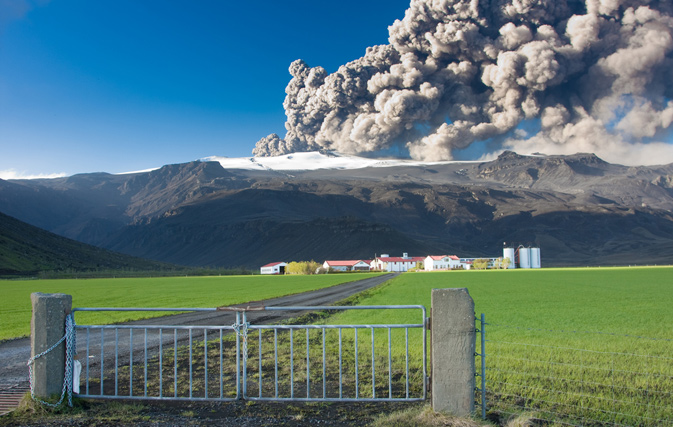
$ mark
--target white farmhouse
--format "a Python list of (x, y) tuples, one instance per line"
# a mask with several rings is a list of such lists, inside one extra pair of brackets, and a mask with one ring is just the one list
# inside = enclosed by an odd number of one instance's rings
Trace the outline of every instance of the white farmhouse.
[(371, 267), (369, 262), (365, 260), (344, 260), (330, 261), (332, 260), (323, 262), (323, 268), (328, 271), (331, 269), (334, 271), (369, 271)]
[(375, 270), (393, 272), (406, 272), (413, 268), (418, 267), (418, 264), (424, 261), (424, 257), (409, 257), (407, 253), (404, 253), (402, 257), (391, 257), (387, 254), (383, 254), (379, 257), (375, 258), (372, 264), (372, 269)]
[(460, 258), (455, 255), (450, 255), (430, 256), (430, 255), (425, 258), (424, 263), (424, 267), (425, 271), (446, 270), (460, 268), (461, 265)]
[(260, 268), (260, 273), (263, 274), (280, 275), (285, 274), (285, 270), (288, 264), (284, 262), (276, 262), (270, 263), (265, 265)]

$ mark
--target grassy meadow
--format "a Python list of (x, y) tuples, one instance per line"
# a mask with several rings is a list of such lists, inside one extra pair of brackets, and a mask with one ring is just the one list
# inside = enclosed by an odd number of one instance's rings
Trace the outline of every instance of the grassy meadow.
[[(673, 419), (673, 331), (670, 326), (673, 321), (673, 267), (651, 267), (647, 268), (600, 268), (446, 272), (405, 274), (386, 284), (371, 291), (357, 302), (362, 305), (421, 304), (429, 308), (432, 288), (466, 287), (474, 300), (476, 314), (485, 313), (487, 324), (486, 328), (487, 398), (490, 409), (502, 416), (525, 412), (536, 418), (571, 424), (659, 425)], [(331, 323), (411, 323), (417, 321), (417, 313), (367, 312), (352, 311), (339, 314), (327, 321)], [(419, 337), (410, 349), (417, 357), (421, 354)], [(376, 350), (385, 355), (386, 348)], [(365, 334), (362, 345), (370, 338)]]
[[(410, 304), (420, 304), (430, 308), (431, 289), (466, 287), (475, 302), (475, 313), (485, 313), (488, 323), (528, 328), (563, 330), (578, 330), (642, 335), (650, 337), (673, 338), (671, 328), (661, 326), (673, 324), (673, 267), (632, 267), (628, 268), (602, 268), (460, 271), (404, 274), (387, 284), (369, 292), (368, 298), (358, 301), (361, 305)], [(349, 312), (343, 316), (367, 319), (375, 313)], [(408, 320), (416, 319), (414, 312)]]
[[(492, 419), (501, 422), (511, 414), (527, 413), (531, 418), (569, 425), (661, 425), (673, 419), (673, 309), (673, 267), (632, 267), (628, 268), (598, 268), (432, 272), (406, 273), (376, 288), (354, 297), (348, 303), (362, 305), (424, 305), (430, 311), (432, 289), (466, 287), (474, 300), (476, 314), (485, 313), (487, 323), (486, 330), (487, 400)], [(341, 275), (264, 277), (260, 276), (141, 279), (119, 279), (0, 282), (4, 296), (0, 303), (2, 339), (28, 334), (31, 291), (72, 293), (75, 306), (164, 307), (212, 307), (262, 299), (319, 288), (362, 278), (361, 274)], [(371, 329), (363, 328), (357, 336), (358, 350), (344, 356), (344, 379), (328, 377), (327, 383), (340, 384), (352, 394), (357, 388), (363, 396), (388, 394), (388, 376), (404, 377), (404, 330), (376, 330), (375, 359), (372, 355)], [(376, 311), (348, 310), (320, 319), (315, 323), (372, 325), (379, 324), (421, 323), (419, 310)], [(310, 332), (311, 385), (320, 396), (325, 358), (328, 369), (338, 363), (338, 331)], [(284, 379), (280, 386), (289, 388), (287, 369), (294, 369), (295, 378), (301, 382), (305, 377), (306, 337), (294, 336), (294, 353), (282, 354), (280, 368), (266, 355), (263, 361), (264, 389), (271, 386), (276, 371)], [(422, 333), (409, 331), (410, 370), (413, 396), (419, 396), (421, 341)], [(255, 393), (255, 380), (259, 379), (257, 350), (259, 333), (254, 331), (249, 344), (251, 392)], [(263, 336), (264, 353), (273, 353), (274, 333), (266, 331)], [(354, 330), (344, 330), (342, 336), (344, 349), (353, 348)], [(393, 342), (395, 364), (388, 375), (388, 339)], [(373, 362), (377, 367), (375, 392), (373, 379), (367, 376)], [(359, 361), (359, 376), (352, 372), (355, 358)], [(216, 360), (217, 344), (212, 342), (214, 353), (207, 360)], [(288, 341), (288, 332), (281, 332), (278, 339)], [(392, 394), (404, 393), (404, 389), (395, 389)], [(133, 313), (118, 313), (126, 318)], [(125, 320), (117, 317), (105, 321)]]
[[(260, 300), (309, 291), (370, 277), (372, 273), (356, 273), (310, 276), (219, 276), (197, 277), (129, 278), (105, 279), (80, 279), (0, 281), (0, 341), (29, 335), (30, 331), (31, 303), (30, 294), (34, 292), (51, 293), (65, 293), (73, 296), (73, 307), (146, 307), (187, 308), (216, 307)], [(128, 312), (114, 313), (82, 313), (77, 314), (77, 320), (82, 319), (94, 323), (109, 323), (136, 319), (149, 314)]]
[[(487, 324), (487, 337), (492, 338), (491, 333), (497, 333), (497, 339), (514, 339), (524, 335), (529, 339), (537, 338), (546, 339), (552, 331), (557, 334), (554, 343), (593, 344), (599, 342), (604, 350), (620, 351), (633, 345), (622, 335), (646, 336), (650, 338), (673, 339), (673, 332), (670, 327), (661, 326), (673, 324), (673, 267), (632, 267), (628, 268), (602, 268), (465, 271), (406, 273), (385, 284), (367, 292), (365, 297), (358, 300), (358, 305), (376, 305), (417, 304), (426, 306), (429, 316), (432, 289), (466, 287), (474, 300), (476, 316), (484, 312)], [(329, 319), (329, 323), (419, 323), (418, 309), (398, 311), (349, 311), (337, 314)], [(650, 347), (649, 343), (639, 342), (639, 346)], [(612, 334), (622, 336), (616, 340)], [(421, 351), (418, 345), (414, 351)]]
[[(491, 417), (506, 418), (511, 414), (528, 413), (533, 418), (571, 424), (658, 425), (673, 418), (673, 340), (670, 325), (673, 318), (670, 303), (673, 299), (673, 267), (651, 268), (614, 268), (487, 271), (463, 271), (404, 274), (381, 286), (354, 297), (348, 302), (360, 305), (379, 305), (420, 304), (429, 308), (432, 288), (466, 287), (475, 301), (476, 314), (485, 313), (488, 324), (486, 328), (487, 399)], [(311, 396), (322, 395), (324, 369), (327, 369), (327, 395), (333, 397), (339, 383), (345, 393), (352, 397), (358, 389), (362, 397), (384, 396), (402, 397), (405, 393), (405, 333), (403, 329), (375, 329), (375, 354), (372, 358), (372, 330), (366, 326), (357, 333), (358, 350), (354, 349), (355, 331), (343, 329), (343, 378), (337, 376), (339, 336), (336, 330), (310, 332)], [(292, 352), (288, 331), (278, 331), (280, 364), (274, 365), (274, 333), (267, 331), (263, 337), (263, 388), (265, 396), (273, 396), (273, 376), (280, 378), (280, 395), (287, 397), (293, 385), (289, 378), (294, 377), (294, 393), (305, 394), (307, 338), (302, 331), (295, 333)], [(376, 325), (421, 322), (420, 310), (350, 310), (319, 319), (314, 323)], [(421, 335), (417, 329), (409, 332), (409, 395), (415, 397), (422, 395)], [(252, 331), (248, 345), (249, 392), (254, 396), (259, 390), (258, 346), (259, 332)], [(217, 360), (218, 343), (213, 342), (209, 360)], [(392, 367), (388, 355), (389, 339), (393, 350)], [(375, 386), (371, 373), (372, 364), (376, 365)], [(390, 386), (388, 381), (391, 376), (400, 381)], [(354, 371), (356, 357), (359, 374)], [(172, 369), (168, 362), (167, 378)]]

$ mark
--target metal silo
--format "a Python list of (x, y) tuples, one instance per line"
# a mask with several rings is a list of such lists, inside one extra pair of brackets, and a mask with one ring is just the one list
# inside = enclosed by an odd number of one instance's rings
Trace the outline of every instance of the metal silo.
[(519, 267), (522, 268), (526, 269), (531, 268), (531, 252), (530, 248), (526, 248), (522, 246), (521, 245), (518, 249), (519, 255)]
[(541, 268), (541, 261), (540, 248), (530, 248), (531, 269), (532, 268)]
[(516, 268), (515, 261), (515, 248), (505, 247), (503, 250), (503, 259), (508, 257), (510, 262), (508, 268), (512, 269)]

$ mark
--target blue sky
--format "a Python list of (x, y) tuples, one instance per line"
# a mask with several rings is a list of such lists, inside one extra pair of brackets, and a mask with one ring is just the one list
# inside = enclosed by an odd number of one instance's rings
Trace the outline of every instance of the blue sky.
[(234, 157), (250, 156), (256, 140), (271, 133), (285, 134), (283, 106), (284, 90), (290, 79), (288, 68), (293, 59), (303, 59), (311, 66), (322, 66), (332, 73), (338, 66), (362, 56), (368, 46), (387, 43), (388, 25), (404, 16), (409, 0), (343, 0), (337, 3), (299, 0), (242, 2), (221, 1), (61, 0), (0, 0), (0, 178), (102, 171), (116, 173), (185, 162), (211, 155)]

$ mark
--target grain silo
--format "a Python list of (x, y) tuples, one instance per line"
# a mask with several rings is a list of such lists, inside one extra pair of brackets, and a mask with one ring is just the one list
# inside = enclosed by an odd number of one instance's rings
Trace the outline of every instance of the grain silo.
[(503, 259), (507, 258), (509, 259), (509, 263), (508, 268), (511, 269), (517, 268), (516, 267), (515, 261), (516, 263), (515, 254), (515, 249), (511, 247), (506, 247), (504, 248), (503, 249)]
[(534, 247), (535, 248), (530, 248), (530, 254), (531, 268), (541, 268), (541, 259), (540, 248)]
[(531, 268), (531, 250), (530, 248), (526, 248), (522, 246), (518, 246), (520, 247), (517, 249), (519, 257), (518, 256), (519, 262), (519, 268), (522, 268), (527, 269)]

